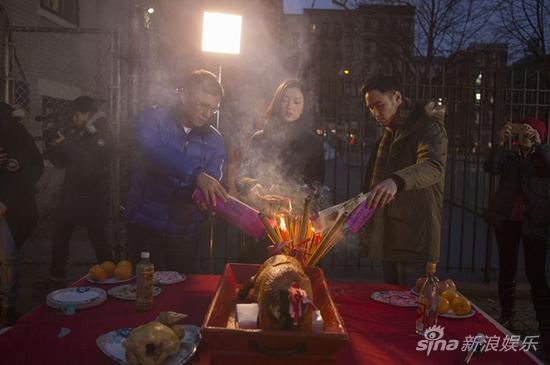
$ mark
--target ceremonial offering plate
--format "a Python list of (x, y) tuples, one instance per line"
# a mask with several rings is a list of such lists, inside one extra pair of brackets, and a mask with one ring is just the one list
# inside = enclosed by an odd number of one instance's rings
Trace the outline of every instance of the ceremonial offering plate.
[(103, 303), (107, 297), (106, 293), (102, 288), (88, 287), (72, 287), (58, 290), (52, 292), (47, 295), (47, 305), (53, 308), (61, 308), (70, 306), (74, 306), (77, 309), (92, 307)]
[[(136, 300), (136, 284), (125, 284), (118, 286), (112, 288), (107, 291), (108, 295), (112, 296), (118, 299), (129, 300)], [(153, 296), (158, 296), (161, 292), (161, 288), (157, 286), (153, 286)]]
[(86, 280), (89, 282), (97, 284), (116, 284), (128, 282), (134, 279), (135, 279), (135, 276), (134, 275), (127, 279), (117, 279), (113, 277), (111, 278), (106, 279), (102, 281), (95, 280), (90, 277), (89, 275), (90, 274), (86, 275)]
[(383, 291), (379, 291), (372, 293), (371, 298), (372, 299), (379, 302), (396, 306), (405, 307), (416, 307), (418, 303), (418, 296), (413, 294), (409, 291), (402, 291), (387, 290)]
[(155, 284), (160, 285), (168, 285), (178, 283), (184, 281), (186, 278), (185, 274), (179, 273), (175, 271), (156, 271), (154, 274), (154, 280)]
[(463, 319), (473, 317), (476, 313), (477, 312), (473, 309), (469, 310), (471, 311), (464, 315), (458, 315), (454, 313), (452, 309), (451, 309), (446, 313), (442, 313), (438, 315), (441, 317), (455, 319)]
[[(113, 360), (120, 364), (128, 365), (125, 356), (125, 349), (122, 345), (123, 342), (127, 340), (133, 328), (121, 328), (102, 335), (97, 338), (96, 343), (103, 353)], [(165, 361), (162, 365), (181, 365), (186, 363), (194, 355), (201, 340), (200, 328), (193, 325), (183, 325), (185, 332), (185, 336), (181, 340), (181, 344), (180, 348), (176, 354)]]

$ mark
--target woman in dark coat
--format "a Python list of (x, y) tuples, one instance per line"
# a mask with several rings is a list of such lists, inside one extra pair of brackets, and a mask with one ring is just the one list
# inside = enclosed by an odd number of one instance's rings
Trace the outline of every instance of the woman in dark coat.
[(512, 137), (512, 123), (507, 123), (501, 130), (498, 143), (490, 151), (483, 169), (493, 175), (500, 175), (499, 186), (488, 207), (487, 218), (490, 224), (494, 226), (498, 245), (499, 257), (499, 276), (498, 287), (501, 310), (500, 322), (508, 328), (514, 315), (515, 283), (518, 251), (520, 240), (523, 244), (526, 274), (530, 284), (532, 297), (541, 332), (543, 345), (546, 352), (550, 351), (550, 293), (545, 274), (545, 263), (549, 235), (550, 219), (550, 149), (544, 142), (547, 136), (547, 130), (543, 121), (535, 118), (526, 118), (520, 122), (522, 132)]
[[(324, 176), (324, 162), (323, 143), (313, 134), (313, 126), (308, 117), (308, 105), (304, 88), (298, 80), (291, 79), (283, 82), (278, 86), (269, 106), (266, 111), (266, 123), (264, 129), (255, 133), (252, 137), (240, 171), (237, 183), (240, 195), (253, 206), (261, 210), (265, 210), (284, 202), (277, 195), (293, 194), (304, 187), (314, 188), (323, 184)], [(263, 246), (259, 251), (263, 253)]]

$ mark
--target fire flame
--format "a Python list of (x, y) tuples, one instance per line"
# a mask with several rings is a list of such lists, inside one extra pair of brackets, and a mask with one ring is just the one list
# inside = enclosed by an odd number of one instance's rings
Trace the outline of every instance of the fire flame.
[(286, 231), (287, 229), (287, 227), (285, 221), (283, 217), (280, 217), (280, 222), (279, 226), (281, 230)]

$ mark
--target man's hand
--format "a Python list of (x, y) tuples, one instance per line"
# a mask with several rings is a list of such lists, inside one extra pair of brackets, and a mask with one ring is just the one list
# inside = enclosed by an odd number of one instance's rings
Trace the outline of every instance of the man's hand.
[(4, 166), (7, 162), (8, 156), (7, 158), (7, 153), (5, 151), (1, 146), (0, 149), (0, 167)]
[[(216, 195), (222, 199), (225, 203), (227, 201), (228, 195), (226, 191), (220, 183), (216, 179), (209, 175), (203, 172), (201, 172), (197, 177), (196, 183), (197, 187), (201, 189), (205, 196), (208, 203), (214, 206), (216, 205)], [(200, 208), (205, 210), (208, 208), (204, 205), (199, 204)]]
[(500, 146), (503, 146), (505, 142), (509, 140), (511, 136), (512, 126), (512, 122), (508, 121), (502, 128), (499, 133), (499, 140), (498, 142)]
[(66, 138), (65, 137), (60, 130), (59, 132), (58, 130), (57, 134), (58, 138), (54, 139), (53, 139), (47, 143), (51, 146), (57, 146), (63, 142)]
[(0, 200), (0, 217), (3, 217), (4, 216), (7, 209), (7, 206), (3, 203)]
[(366, 207), (370, 209), (374, 209), (381, 208), (390, 202), (394, 199), (398, 189), (396, 184), (393, 179), (387, 178), (376, 185), (372, 188), (371, 193), (367, 199), (365, 203)]

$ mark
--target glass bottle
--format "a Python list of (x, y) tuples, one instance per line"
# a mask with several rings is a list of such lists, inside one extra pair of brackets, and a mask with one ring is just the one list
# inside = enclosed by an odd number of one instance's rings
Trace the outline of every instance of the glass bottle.
[(437, 291), (438, 283), (439, 281), (435, 274), (436, 270), (436, 263), (432, 263), (428, 262), (426, 265), (426, 276), (427, 278), (419, 293), (416, 324), (416, 333), (420, 335), (424, 335), (425, 330), (429, 327), (437, 324), (438, 306), (439, 297)]
[(147, 311), (153, 308), (153, 297), (154, 275), (154, 264), (150, 260), (150, 256), (149, 252), (142, 252), (140, 261), (136, 267), (136, 301), (135, 299), (136, 306), (139, 311)]

